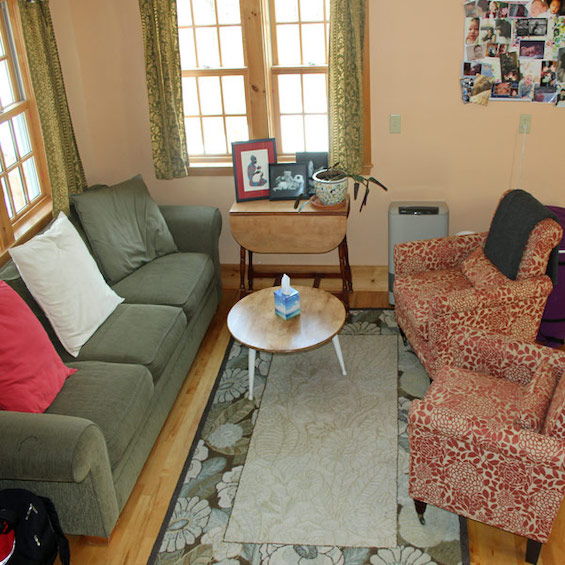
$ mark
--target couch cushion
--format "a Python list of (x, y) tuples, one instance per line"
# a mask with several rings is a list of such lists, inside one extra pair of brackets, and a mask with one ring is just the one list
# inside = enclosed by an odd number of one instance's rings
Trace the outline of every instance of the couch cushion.
[(174, 253), (156, 259), (144, 265), (114, 285), (113, 289), (129, 303), (134, 304), (157, 304), (182, 307), (189, 320), (199, 306), (207, 290), (214, 281), (214, 264), (208, 255), (200, 253)]
[(472, 288), (471, 284), (459, 269), (449, 269), (447, 270), (427, 271), (396, 278), (394, 292), (397, 308), (402, 310), (413, 327), (424, 339), (428, 340), (428, 326), (431, 300), (437, 296), (442, 296), (456, 290)]
[(565, 441), (565, 373), (562, 373), (558, 384), (556, 388), (547, 413), (543, 430), (543, 433), (559, 439)]
[(115, 283), (134, 271), (142, 265), (160, 256), (178, 251), (167, 225), (157, 205), (151, 198), (142, 178), (139, 175), (112, 187), (104, 187), (72, 195), (71, 198), (93, 250), (103, 269), (105, 276), (111, 283)]
[(512, 281), (498, 270), (496, 266), (485, 256), (483, 248), (479, 247), (472, 252), (461, 264), (461, 269), (463, 273), (474, 287), (478, 289), (486, 289), (489, 287), (499, 287)]
[(151, 374), (146, 368), (138, 365), (119, 364), (100, 362), (76, 362), (68, 365), (79, 370), (67, 380), (63, 388), (48, 409), (47, 413), (79, 417), (89, 420), (99, 426), (105, 438), (112, 468), (119, 462), (131, 440), (145, 419), (154, 392)]
[(168, 306), (121, 304), (94, 334), (82, 348), (77, 360), (82, 361), (104, 361), (118, 363), (128, 363), (142, 365), (148, 369), (156, 382), (176, 347), (187, 325), (187, 320), (181, 308)]

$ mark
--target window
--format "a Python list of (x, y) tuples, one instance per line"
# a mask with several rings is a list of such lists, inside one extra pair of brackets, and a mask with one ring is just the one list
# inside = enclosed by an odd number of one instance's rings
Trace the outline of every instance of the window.
[(296, 151), (328, 151), (327, 64), (329, 25), (329, 0), (177, 0), (180, 51), (183, 82), (184, 108), (188, 148), (192, 164), (231, 163), (231, 142), (255, 138), (276, 137), (279, 156), (291, 158)]
[(0, 250), (6, 248), (14, 242), (23, 226), (27, 227), (31, 217), (37, 212), (39, 206), (48, 200), (46, 165), (42, 144), (39, 124), (34, 101), (30, 94), (32, 92), (25, 59), (19, 20), (16, 16), (17, 5), (15, 0), (1, 0), (0, 5), (0, 181), (3, 198), (0, 199)]

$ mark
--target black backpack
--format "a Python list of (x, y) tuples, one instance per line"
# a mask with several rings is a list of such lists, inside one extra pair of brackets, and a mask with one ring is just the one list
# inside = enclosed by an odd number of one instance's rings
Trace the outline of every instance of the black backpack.
[(55, 508), (50, 499), (38, 496), (27, 490), (21, 489), (6, 489), (0, 491), (0, 534), (15, 530), (15, 550), (7, 565), (52, 565), (58, 554), (63, 565), (70, 565), (70, 554), (68, 542), (62, 531)]

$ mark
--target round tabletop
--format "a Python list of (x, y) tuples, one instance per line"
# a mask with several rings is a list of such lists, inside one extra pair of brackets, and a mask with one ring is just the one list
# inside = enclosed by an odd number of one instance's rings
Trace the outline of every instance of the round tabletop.
[(233, 337), (243, 344), (254, 349), (275, 353), (291, 353), (315, 348), (330, 340), (338, 333), (345, 323), (346, 313), (343, 303), (329, 292), (316, 288), (297, 286), (300, 296), (301, 314), (289, 320), (284, 320), (275, 314), (273, 291), (281, 287), (273, 287), (260, 290), (248, 295), (235, 304), (228, 314), (228, 328)]

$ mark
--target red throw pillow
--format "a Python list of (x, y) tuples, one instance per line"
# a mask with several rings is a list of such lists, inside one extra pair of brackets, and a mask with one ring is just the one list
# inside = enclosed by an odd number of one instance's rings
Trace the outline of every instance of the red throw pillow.
[(4, 280), (0, 283), (0, 410), (41, 413), (45, 411), (62, 388), (66, 378), (77, 371), (65, 366), (56, 352), (43, 327), (21, 297)]

